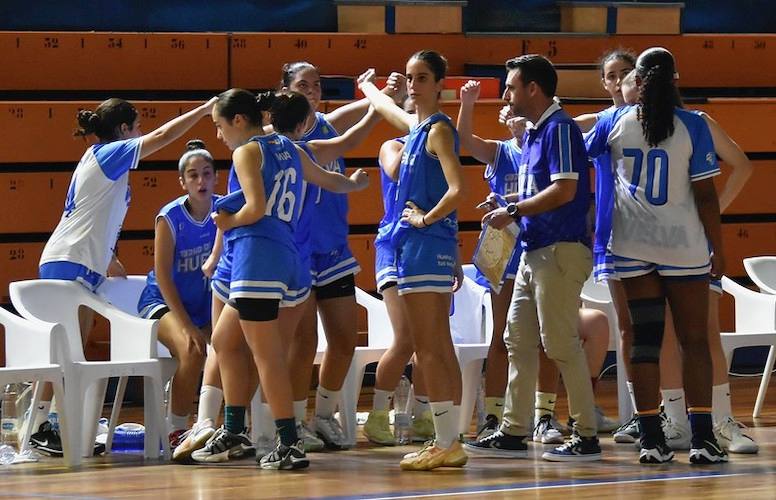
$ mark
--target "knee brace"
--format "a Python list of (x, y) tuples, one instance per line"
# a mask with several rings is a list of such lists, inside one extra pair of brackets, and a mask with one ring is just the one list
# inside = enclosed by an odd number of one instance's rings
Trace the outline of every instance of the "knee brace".
[(279, 310), (279, 299), (243, 298), (236, 298), (234, 301), (240, 319), (246, 321), (258, 321), (256, 322), (271, 321), (277, 319)]
[(630, 313), (634, 335), (630, 355), (631, 364), (644, 363), (659, 363), (659, 359), (665, 324), (665, 298), (655, 299), (628, 300), (628, 306)]

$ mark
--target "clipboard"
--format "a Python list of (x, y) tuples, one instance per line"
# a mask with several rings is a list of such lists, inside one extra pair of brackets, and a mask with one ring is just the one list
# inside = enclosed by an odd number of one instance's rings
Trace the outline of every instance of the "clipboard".
[(485, 277), (488, 281), (492, 290), (497, 294), (501, 291), (507, 267), (513, 256), (515, 251), (518, 237), (520, 233), (520, 226), (514, 221), (502, 230), (495, 229), (487, 224), (482, 230), (475, 249), (473, 260), (474, 265)]

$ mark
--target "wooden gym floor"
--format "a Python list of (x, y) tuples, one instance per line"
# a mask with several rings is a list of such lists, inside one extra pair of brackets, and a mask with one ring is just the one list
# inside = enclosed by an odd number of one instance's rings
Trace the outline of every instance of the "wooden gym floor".
[[(116, 454), (87, 460), (79, 470), (69, 471), (61, 466), (61, 460), (43, 456), (40, 462), (0, 468), (0, 498), (36, 499), (84, 499), (153, 498), (157, 499), (300, 498), (352, 499), (359, 498), (440, 498), (495, 499), (520, 497), (577, 499), (588, 498), (703, 498), (709, 500), (735, 497), (748, 499), (776, 498), (776, 405), (772, 396), (761, 417), (754, 423), (750, 417), (760, 378), (731, 378), (734, 412), (749, 428), (761, 448), (758, 455), (731, 455), (731, 463), (720, 466), (689, 466), (686, 452), (679, 452), (673, 464), (662, 466), (642, 466), (637, 463), (636, 449), (631, 445), (615, 444), (609, 436), (601, 435), (604, 461), (583, 464), (559, 464), (540, 460), (542, 445), (534, 445), (530, 459), (492, 459), (472, 458), (464, 469), (438, 469), (432, 472), (401, 472), (397, 466), (401, 456), (415, 447), (372, 447), (362, 437), (355, 449), (343, 452), (311, 454), (311, 469), (295, 472), (272, 472), (258, 470), (253, 459), (212, 466), (179, 465), (154, 461), (143, 462), (139, 455)], [(598, 386), (598, 401), (610, 416), (616, 414), (615, 380), (606, 378)], [(121, 421), (135, 421), (143, 416), (140, 408), (127, 408)], [(566, 408), (561, 397), (557, 413), (565, 422)], [(361, 409), (368, 409), (371, 395), (363, 393)]]

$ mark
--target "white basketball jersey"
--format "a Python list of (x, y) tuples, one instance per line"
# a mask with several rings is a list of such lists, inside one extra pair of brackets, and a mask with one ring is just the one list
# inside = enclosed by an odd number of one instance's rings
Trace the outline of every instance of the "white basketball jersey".
[(677, 108), (674, 115), (674, 133), (655, 147), (648, 146), (635, 107), (616, 117), (607, 138), (615, 171), (615, 196), (611, 250), (616, 255), (658, 264), (685, 267), (703, 266), (709, 262), (709, 244), (695, 204), (692, 183), (718, 174), (719, 170), (709, 129), (702, 116)]
[(130, 200), (130, 193), (128, 184), (129, 170), (137, 167), (141, 146), (141, 137), (127, 140), (95, 145), (87, 149), (75, 170), (69, 186), (63, 215), (44, 248), (40, 261), (40, 265), (50, 262), (65, 261), (80, 264), (105, 277)]

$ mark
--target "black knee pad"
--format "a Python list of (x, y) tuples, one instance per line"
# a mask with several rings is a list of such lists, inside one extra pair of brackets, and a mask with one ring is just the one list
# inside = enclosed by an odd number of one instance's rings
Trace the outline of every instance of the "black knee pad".
[(278, 318), (279, 306), (279, 299), (243, 298), (234, 298), (235, 309), (237, 309), (240, 319), (246, 321), (271, 321)]
[(659, 363), (660, 352), (664, 333), (665, 321), (665, 299), (649, 299), (629, 300), (628, 304), (633, 328), (633, 340), (631, 349), (630, 358), (632, 364), (645, 363)]
[(314, 288), (317, 300), (323, 300), (351, 296), (355, 296), (355, 282), (353, 273), (322, 286)]

